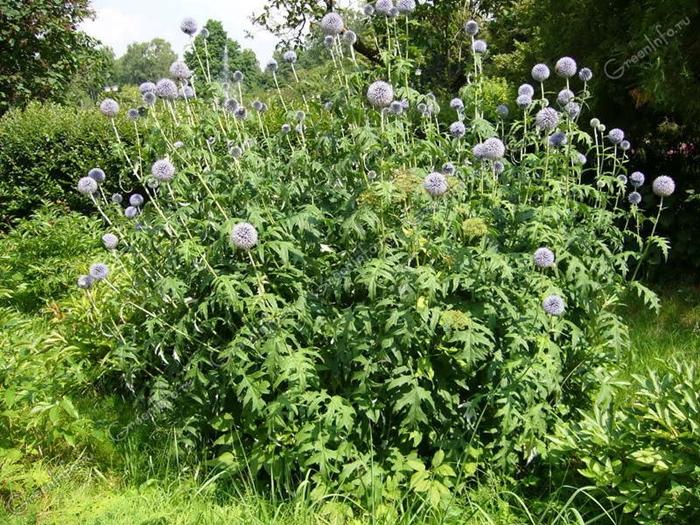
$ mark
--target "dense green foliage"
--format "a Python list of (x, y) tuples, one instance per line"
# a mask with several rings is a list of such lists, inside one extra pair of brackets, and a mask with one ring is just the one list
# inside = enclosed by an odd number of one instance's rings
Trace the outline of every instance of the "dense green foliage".
[(76, 0), (68, 2), (60, 2), (53, 0), (35, 0), (28, 2), (9, 0), (0, 0), (0, 7), (0, 87), (0, 115), (14, 105), (22, 105), (33, 99), (49, 99), (62, 97), (74, 74), (95, 57), (95, 41), (76, 29), (80, 22), (92, 14), (88, 0)]
[(136, 42), (129, 45), (126, 51), (117, 61), (115, 65), (115, 81), (119, 84), (127, 84), (138, 85), (147, 81), (156, 81), (161, 78), (168, 76), (170, 65), (177, 59), (177, 55), (173, 50), (170, 43), (160, 38), (155, 38), (148, 42)]
[[(107, 192), (133, 189), (128, 170), (124, 168), (124, 161), (114, 143), (115, 139), (110, 122), (105, 120), (96, 109), (79, 109), (53, 104), (30, 103), (26, 108), (12, 110), (0, 119), (0, 228), (4, 228), (21, 217), (27, 216), (44, 201), (63, 202), (75, 209), (85, 209), (85, 201), (77, 198), (75, 191), (76, 177), (84, 175), (93, 167), (100, 167), (111, 175), (110, 182), (104, 187)], [(131, 144), (135, 142), (133, 123), (121, 118), (115, 121), (126, 143)]]

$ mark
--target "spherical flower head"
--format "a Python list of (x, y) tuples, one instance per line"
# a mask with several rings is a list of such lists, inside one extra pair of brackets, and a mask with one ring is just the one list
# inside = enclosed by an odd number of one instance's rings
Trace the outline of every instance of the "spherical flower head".
[(131, 206), (140, 207), (144, 202), (144, 197), (140, 194), (137, 193), (130, 196), (129, 202)]
[(493, 161), (501, 159), (505, 154), (505, 145), (500, 139), (496, 138), (490, 138), (483, 142), (483, 147), (481, 151), (482, 155), (484, 159)]
[(298, 57), (297, 56), (296, 52), (293, 50), (287, 50), (283, 55), (283, 60), (288, 63), (292, 64), (296, 63)]
[(597, 128), (597, 129), (600, 133), (604, 133), (606, 130), (606, 126), (602, 124), (600, 124)]
[(621, 129), (615, 128), (608, 133), (608, 137), (610, 141), (614, 144), (618, 145), (619, 144), (623, 141), (625, 136), (624, 132)]
[(139, 119), (140, 118), (140, 114), (139, 110), (135, 108), (132, 108), (127, 111), (127, 118), (131, 121), (135, 121)]
[(89, 171), (88, 176), (89, 177), (93, 179), (98, 183), (101, 183), (105, 181), (106, 177), (105, 173), (102, 169), (98, 168), (94, 168)]
[(119, 105), (114, 99), (108, 98), (103, 100), (100, 104), (99, 108), (101, 113), (107, 117), (114, 118), (119, 112)]
[(190, 78), (193, 73), (184, 61), (178, 60), (171, 64), (169, 70), (172, 77), (178, 80), (185, 80)]
[(237, 146), (233, 146), (229, 149), (229, 153), (233, 159), (239, 159), (243, 154), (243, 150), (241, 147)]
[(496, 109), (496, 114), (502, 118), (508, 117), (509, 113), (509, 109), (507, 105), (501, 104)]
[(623, 175), (625, 174), (621, 174), (617, 176), (617, 179), (623, 186), (627, 184), (628, 180), (627, 176)]
[(332, 48), (335, 42), (335, 37), (331, 35), (326, 35), (323, 41), (325, 46), (329, 48)]
[(534, 252), (533, 259), (536, 266), (543, 269), (548, 268), (554, 266), (555, 260), (555, 255), (550, 249), (545, 247), (541, 247)]
[(526, 109), (532, 105), (532, 97), (526, 94), (522, 94), (517, 97), (516, 102), (517, 106), (521, 109)]
[(132, 219), (138, 216), (139, 214), (139, 209), (135, 207), (131, 206), (129, 206), (124, 210), (124, 214), (126, 218)]
[(538, 64), (533, 67), (531, 72), (532, 78), (537, 82), (543, 82), (547, 80), (550, 76), (550, 70), (548, 66), (544, 64)]
[(398, 17), (400, 13), (397, 7), (392, 7), (389, 12), (388, 15), (390, 18), (394, 18)]
[(414, 11), (416, 7), (415, 0), (397, 0), (396, 7), (400, 13), (404, 14), (408, 14)]
[(636, 171), (630, 175), (629, 180), (633, 187), (638, 188), (642, 186), (644, 184), (645, 180), (645, 176), (642, 172)]
[(673, 194), (675, 190), (675, 184), (674, 180), (670, 177), (666, 176), (660, 176), (654, 180), (652, 185), (652, 189), (655, 194), (660, 197), (667, 197)]
[(234, 82), (238, 83), (242, 82), (245, 78), (245, 77), (244, 73), (238, 70), (237, 70), (233, 73), (232, 77), (234, 81)]
[(550, 295), (543, 300), (542, 306), (546, 313), (552, 316), (560, 316), (564, 314), (566, 307), (564, 301), (560, 296), (556, 295)]
[(579, 152), (574, 158), (574, 160), (577, 164), (582, 166), (586, 164), (587, 162), (587, 157), (583, 154)]
[(374, 6), (368, 4), (364, 6), (363, 11), (364, 15), (367, 16), (371, 16), (374, 14), (375, 10)]
[(559, 93), (557, 97), (557, 102), (562, 106), (564, 106), (570, 102), (575, 99), (575, 94), (571, 90), (567, 89), (562, 89)]
[(407, 111), (410, 107), (410, 102), (406, 99), (402, 99), (400, 102), (401, 106), (404, 111)]
[(565, 78), (570, 78), (576, 75), (577, 71), (577, 65), (574, 59), (570, 57), (561, 57), (557, 62), (555, 66), (555, 70), (558, 76)]
[(88, 176), (82, 178), (78, 181), (77, 188), (80, 193), (84, 195), (93, 195), (98, 189), (98, 183), (92, 178)]
[(482, 160), (486, 157), (484, 157), (485, 151), (484, 144), (482, 143), (478, 143), (480, 144), (476, 144), (473, 148), (473, 153), (476, 159), (481, 160)]
[(391, 113), (395, 115), (399, 115), (403, 113), (403, 106), (401, 102), (402, 101), (395, 100), (397, 101), (392, 101), (392, 102), (389, 107)]
[(234, 226), (231, 232), (230, 238), (232, 243), (238, 248), (246, 251), (252, 249), (258, 242), (258, 235), (257, 231), (253, 225), (243, 222), (245, 223), (239, 223)]
[(170, 160), (166, 159), (162, 159), (155, 162), (152, 166), (151, 173), (155, 179), (161, 182), (168, 182), (172, 180), (175, 176), (176, 170), (174, 166)]
[(295, 115), (295, 119), (300, 122), (304, 121), (306, 118), (306, 114), (304, 111), (300, 110), (298, 111), (297, 111)]
[(235, 110), (234, 115), (234, 117), (239, 120), (245, 120), (247, 117), (247, 110), (244, 106), (240, 106)]
[(504, 172), (505, 168), (505, 164), (501, 161), (496, 161), (493, 163), (493, 167), (495, 174), (499, 175)]
[(582, 81), (587, 82), (588, 82), (593, 79), (593, 74), (590, 68), (582, 68), (579, 72), (579, 77)]
[(634, 205), (638, 205), (642, 202), (642, 198), (641, 194), (636, 191), (632, 191), (628, 196), (628, 200), (630, 204)]
[(549, 144), (553, 147), (558, 148), (566, 145), (568, 141), (565, 133), (561, 132), (556, 132), (549, 137)]
[(450, 107), (454, 110), (459, 112), (463, 110), (464, 109), (464, 105), (463, 101), (459, 98), (453, 98), (450, 103)]
[(466, 128), (463, 122), (457, 121), (450, 125), (449, 132), (452, 137), (458, 139), (463, 137), (466, 133)]
[(91, 276), (87, 275), (82, 275), (78, 277), (77, 282), (77, 286), (81, 289), (89, 289), (91, 288), (94, 281), (94, 280)]
[(267, 62), (265, 69), (269, 72), (274, 73), (278, 70), (278, 62), (273, 58)]
[(202, 28), (200, 32), (200, 34), (202, 38), (207, 39), (209, 36), (209, 32), (207, 28)]
[(139, 91), (141, 95), (145, 95), (147, 93), (154, 93), (156, 88), (156, 85), (152, 82), (145, 82), (139, 85)]
[(117, 248), (119, 241), (118, 237), (114, 234), (110, 233), (106, 233), (102, 238), (103, 246), (108, 250), (113, 250)]
[(375, 9), (377, 13), (387, 16), (389, 16), (391, 11), (394, 7), (392, 0), (378, 0), (375, 4)]
[(123, 197), (122, 195), (118, 193), (114, 193), (111, 197), (111, 202), (115, 204), (121, 204), (123, 201)]
[(344, 27), (344, 22), (341, 16), (336, 13), (332, 12), (328, 13), (321, 19), (320, 26), (324, 34), (334, 36), (339, 34), (343, 31)]
[(472, 50), (477, 54), (481, 54), (486, 53), (488, 47), (486, 42), (483, 40), (475, 40), (472, 46)]
[(376, 108), (381, 108), (389, 106), (394, 99), (394, 91), (391, 85), (383, 81), (376, 81), (370, 85), (367, 92), (367, 99), (372, 106)]
[(262, 110), (263, 104), (261, 101), (255, 100), (252, 104), (253, 109), (260, 112)]
[(442, 173), (445, 175), (449, 176), (454, 174), (455, 172), (455, 165), (450, 162), (446, 162), (442, 167)]
[(572, 102), (567, 103), (564, 109), (567, 115), (572, 119), (577, 119), (580, 114), (581, 110), (581, 106), (576, 102)]
[(532, 85), (525, 83), (520, 86), (518, 90), (518, 95), (520, 96), (525, 95), (531, 98), (534, 96), (535, 92), (534, 88)]
[(466, 33), (472, 37), (477, 35), (479, 31), (479, 27), (478, 23), (474, 20), (468, 20), (470, 21), (466, 22), (464, 28)]
[(155, 93), (153, 92), (148, 92), (148, 93), (143, 94), (142, 99), (145, 104), (149, 106), (153, 106), (156, 102), (157, 101), (157, 97)]
[(287, 134), (291, 132), (291, 125), (287, 123), (286, 123), (281, 126), (281, 132), (286, 135)]
[(238, 109), (239, 105), (238, 101), (234, 99), (228, 98), (230, 99), (226, 99), (223, 105), (225, 111), (230, 112), (228, 113), (233, 113)]
[(178, 95), (178, 89), (176, 83), (169, 79), (160, 79), (156, 85), (156, 95), (161, 98), (171, 100), (177, 99)]
[(620, 148), (625, 152), (630, 150), (631, 149), (631, 145), (630, 141), (626, 140), (623, 140), (620, 144)]
[(591, 128), (596, 129), (600, 126), (601, 123), (599, 119), (598, 118), (594, 118), (590, 120), (590, 124)]
[(351, 46), (355, 44), (357, 42), (358, 38), (356, 33), (352, 30), (348, 30), (343, 33), (343, 34), (342, 38), (345, 43)]
[(427, 176), (424, 180), (423, 186), (428, 193), (433, 197), (438, 197), (443, 195), (447, 192), (448, 188), (448, 184), (447, 180), (443, 174), (437, 172), (433, 172)]
[(102, 263), (96, 263), (91, 265), (89, 269), (89, 274), (93, 279), (97, 281), (106, 279), (109, 274), (109, 268), (106, 264)]
[(182, 32), (190, 36), (192, 36), (196, 33), (198, 29), (198, 25), (196, 21), (190, 17), (186, 17), (188, 18), (183, 19), (180, 25)]
[(544, 108), (538, 112), (535, 119), (537, 127), (542, 130), (546, 131), (550, 131), (555, 130), (558, 125), (560, 120), (559, 113), (552, 108)]

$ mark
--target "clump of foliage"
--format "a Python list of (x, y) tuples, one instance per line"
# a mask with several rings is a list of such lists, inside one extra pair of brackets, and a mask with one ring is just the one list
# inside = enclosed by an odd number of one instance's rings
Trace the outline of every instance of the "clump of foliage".
[[(387, 48), (381, 53), (382, 69), (370, 68), (343, 44), (348, 38), (337, 18), (326, 21), (329, 63), (325, 83), (309, 87), (292, 80), (297, 96), (251, 101), (242, 82), (231, 86), (223, 98), (195, 96), (222, 91), (177, 65), (181, 95), (177, 101), (167, 81), (155, 90), (162, 96), (136, 124), (144, 140), (138, 158), (127, 160), (144, 189), (144, 201), (115, 203), (100, 196), (97, 183), (82, 180), (78, 187), (98, 206), (106, 229), (120, 240), (110, 247), (119, 263), (107, 266), (98, 260), (86, 261), (79, 283), (90, 297), (110, 289), (112, 300), (95, 301), (101, 331), (112, 334), (116, 345), (108, 364), (147, 407), (166, 398), (174, 410), (160, 422), (186, 451), (204, 445), (223, 467), (287, 494), (311, 479), (316, 497), (337, 489), (398, 500), (407, 486), (435, 506), (449, 499), (451, 491), (487, 468), (519, 476), (549, 450), (546, 435), (557, 420), (570, 418), (598, 387), (598, 372), (629, 339), (619, 308), (620, 297), (632, 289), (653, 304), (655, 296), (634, 280), (635, 268), (655, 247), (668, 248), (662, 237), (640, 235), (645, 224), (657, 225), (664, 197), (649, 206), (659, 213), (649, 220), (638, 202), (629, 205), (626, 149), (595, 125), (591, 136), (577, 125), (589, 92), (577, 78), (549, 79), (523, 109), (491, 108), (479, 51), (465, 56), (465, 68), (473, 74), (468, 103), (453, 101), (449, 127), (438, 121), (439, 101), (410, 87), (413, 63), (395, 29), (403, 20), (387, 19)], [(565, 111), (555, 111), (553, 102), (564, 88), (574, 89)], [(658, 195), (672, 194), (672, 180), (654, 182)], [(196, 47), (195, 57), (206, 66), (206, 51)], [(116, 107), (106, 101), (104, 114), (113, 119)], [(268, 69), (277, 84), (276, 68), (290, 66), (274, 64)], [(192, 35), (193, 21), (182, 25)]]
[[(700, 396), (700, 377), (695, 366), (674, 362), (661, 374), (651, 370), (646, 374), (633, 376), (631, 385), (626, 385), (632, 398), (623, 404), (616, 403), (607, 395), (579, 420), (560, 426), (553, 440), (555, 447), (555, 457), (569, 461), (586, 478), (595, 484), (609, 500), (617, 504), (639, 524), (653, 524), (661, 522), (694, 523), (700, 519)], [(621, 383), (614, 377), (606, 377), (607, 384)]]

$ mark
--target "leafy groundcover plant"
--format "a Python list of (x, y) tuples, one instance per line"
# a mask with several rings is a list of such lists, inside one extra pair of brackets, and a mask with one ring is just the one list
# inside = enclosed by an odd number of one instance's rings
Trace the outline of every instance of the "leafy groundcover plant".
[[(310, 485), (317, 496), (333, 491), (393, 498), (408, 486), (436, 504), (480, 470), (496, 469), (519, 476), (549, 451), (545, 436), (557, 420), (569, 418), (597, 390), (599, 371), (627, 341), (627, 330), (617, 308), (631, 287), (652, 301), (654, 296), (634, 280), (635, 269), (653, 246), (668, 247), (654, 233), (644, 240), (640, 234), (648, 221), (655, 223), (675, 185), (668, 176), (655, 179), (655, 218), (646, 219), (637, 189), (645, 177), (626, 178), (629, 144), (622, 133), (592, 120), (591, 135), (577, 126), (591, 76), (570, 58), (533, 70), (534, 85), (521, 85), (516, 102), (486, 108), (482, 62), (488, 55), (488, 44), (474, 39), (474, 22), (464, 38), (472, 38), (471, 83), (442, 113), (436, 97), (410, 88), (415, 67), (395, 29), (411, 13), (377, 12), (375, 27), (385, 27), (382, 69), (359, 63), (350, 46), (357, 38), (336, 13), (321, 20), (330, 60), (324, 85), (309, 84), (295, 76), (291, 86), (279, 86), (277, 71), (294, 63), (267, 65), (278, 87), (269, 101), (250, 100), (240, 71), (229, 86), (194, 76), (184, 62), (172, 64), (173, 78), (142, 85), (144, 108), (129, 112), (138, 129), (138, 156), (123, 155), (142, 187), (128, 194), (100, 195), (101, 182), (88, 174), (76, 186), (102, 214), (105, 255), (100, 261), (87, 261), (78, 282), (99, 312), (100, 329), (113, 335), (114, 349), (105, 361), (143, 405), (144, 421), (155, 419), (175, 437), (182, 450), (204, 450), (224, 467), (284, 494)], [(110, 120), (124, 110), (108, 99), (100, 107)], [(188, 18), (182, 30), (195, 35), (196, 23)], [(192, 51), (206, 64), (206, 48)]]

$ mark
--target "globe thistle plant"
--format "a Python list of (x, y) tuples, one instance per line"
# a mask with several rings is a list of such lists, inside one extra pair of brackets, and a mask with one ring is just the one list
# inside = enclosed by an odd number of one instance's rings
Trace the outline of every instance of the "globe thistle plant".
[(642, 172), (636, 171), (630, 175), (629, 180), (631, 184), (634, 188), (638, 188), (642, 186), (644, 184), (645, 180), (645, 176)]
[(534, 252), (533, 259), (536, 266), (543, 269), (552, 267), (555, 263), (555, 255), (550, 249), (545, 247), (541, 247)]
[(185, 80), (190, 78), (193, 73), (184, 61), (178, 60), (171, 64), (169, 71), (172, 77), (178, 80)]
[(670, 177), (666, 176), (660, 176), (655, 179), (652, 184), (652, 189), (654, 194), (662, 198), (671, 196), (675, 190), (675, 184), (674, 180)]
[(324, 38), (324, 46), (328, 48), (332, 48), (334, 46), (335, 42), (335, 37), (332, 35), (326, 35)]
[(449, 188), (447, 180), (443, 174), (437, 172), (433, 172), (427, 176), (424, 180), (423, 185), (425, 190), (433, 197), (439, 197), (445, 194)]
[(577, 71), (577, 65), (574, 59), (570, 57), (561, 57), (557, 62), (555, 66), (555, 70), (558, 76), (565, 78), (570, 78), (576, 75)]
[(103, 100), (100, 104), (99, 108), (101, 113), (107, 117), (112, 118), (116, 117), (119, 112), (119, 105), (114, 99), (108, 98)]
[(340, 34), (344, 28), (344, 22), (341, 16), (336, 13), (332, 12), (327, 14), (320, 20), (320, 26), (322, 30), (325, 35), (335, 36)]
[(458, 139), (463, 137), (466, 133), (466, 128), (463, 122), (457, 121), (450, 125), (449, 132), (452, 137)]
[(562, 132), (556, 132), (549, 137), (549, 143), (551, 147), (559, 148), (565, 146), (568, 142), (566, 134)]
[(265, 69), (269, 72), (274, 73), (278, 70), (278, 62), (273, 58), (267, 62)]
[(156, 102), (157, 101), (157, 97), (155, 93), (153, 92), (148, 92), (143, 95), (142, 99), (145, 104), (149, 106), (153, 106)]
[(559, 113), (555, 110), (551, 108), (544, 108), (537, 113), (535, 120), (538, 128), (544, 131), (551, 131), (555, 129), (558, 125), (560, 120)]
[(235, 70), (232, 76), (234, 82), (239, 83), (244, 82), (242, 81), (246, 78), (245, 77), (244, 73), (239, 70)]
[(166, 159), (162, 159), (157, 161), (152, 165), (151, 172), (154, 178), (160, 182), (169, 182), (175, 177), (176, 170), (174, 166), (170, 160)]
[(154, 93), (156, 89), (156, 87), (155, 83), (151, 82), (145, 82), (139, 85), (139, 91), (141, 95), (145, 95), (147, 93)]
[(375, 8), (376, 12), (380, 14), (385, 16), (389, 16), (391, 11), (394, 7), (393, 0), (378, 0), (375, 4)]
[(415, 0), (397, 0), (396, 7), (401, 14), (410, 14), (415, 10), (416, 6)]
[(453, 163), (449, 162), (446, 163), (442, 165), (442, 173), (447, 176), (449, 176), (454, 175), (455, 171), (455, 167)]
[(375, 7), (370, 4), (368, 4), (364, 6), (363, 11), (364, 15), (370, 17), (368, 16), (372, 16), (375, 12)]
[(517, 106), (521, 109), (525, 109), (529, 108), (532, 104), (533, 102), (532, 97), (529, 96), (525, 94), (523, 94), (518, 96), (516, 102)]
[(502, 104), (498, 106), (497, 105), (496, 111), (497, 115), (502, 118), (506, 118), (509, 114), (509, 109), (507, 105)]
[(564, 108), (565, 113), (572, 119), (578, 118), (581, 112), (581, 106), (576, 102), (571, 101)]
[(239, 104), (237, 100), (230, 98), (225, 100), (223, 107), (227, 112), (231, 113), (235, 113), (239, 106)]
[(343, 33), (342, 38), (345, 43), (351, 46), (352, 46), (356, 43), (358, 39), (357, 35), (354, 31), (350, 30), (348, 30)]
[(544, 311), (548, 314), (552, 316), (560, 316), (564, 314), (566, 307), (564, 300), (560, 296), (556, 295), (550, 295), (544, 299), (542, 304)]
[(180, 25), (180, 28), (182, 32), (192, 37), (196, 33), (198, 29), (198, 25), (196, 21), (190, 17), (186, 17), (188, 18), (183, 19)]
[(376, 108), (381, 108), (389, 106), (394, 99), (394, 91), (391, 85), (383, 81), (376, 81), (369, 86), (367, 93), (367, 99), (372, 106)]
[(111, 202), (114, 204), (121, 204), (123, 201), (123, 197), (122, 195), (118, 193), (114, 193), (111, 197)]
[(90, 266), (89, 270), (89, 274), (91, 278), (97, 281), (106, 279), (110, 273), (109, 268), (106, 264), (102, 263), (95, 263)]
[(138, 208), (132, 206), (128, 206), (130, 207), (125, 208), (124, 213), (125, 217), (129, 219), (132, 219), (138, 216), (140, 212)]
[(487, 52), (488, 45), (487, 44), (484, 40), (475, 40), (472, 45), (472, 50), (477, 54), (483, 54)]
[(493, 170), (496, 175), (498, 175), (502, 174), (505, 170), (505, 164), (501, 161), (495, 161), (493, 164)]
[(626, 140), (623, 140), (620, 144), (620, 146), (621, 150), (625, 152), (630, 150), (631, 149), (631, 145), (630, 141)]
[(525, 95), (526, 96), (531, 98), (534, 96), (535, 92), (534, 88), (532, 85), (525, 83), (520, 86), (518, 90), (518, 95), (521, 96)]
[(608, 133), (608, 138), (613, 144), (618, 145), (623, 141), (625, 136), (624, 132), (621, 129), (615, 128)]
[(531, 74), (534, 80), (541, 83), (547, 80), (550, 76), (550, 71), (549, 67), (544, 64), (538, 64), (533, 67)]
[(178, 89), (176, 83), (169, 79), (165, 78), (158, 81), (156, 85), (156, 95), (163, 99), (169, 100), (173, 100), (177, 99), (178, 95)]
[(106, 175), (104, 171), (100, 168), (92, 168), (88, 173), (88, 177), (89, 177), (95, 180), (98, 184), (104, 182), (106, 178)]
[(587, 82), (591, 81), (593, 77), (593, 73), (592, 73), (591, 69), (583, 67), (579, 72), (579, 77), (582, 81)]
[(144, 197), (140, 194), (136, 193), (130, 196), (129, 202), (131, 206), (139, 207), (143, 205), (144, 201)]
[(460, 112), (464, 110), (464, 105), (463, 101), (459, 98), (453, 98), (450, 103), (450, 107), (454, 110), (458, 112)]
[(496, 138), (489, 138), (483, 142), (481, 152), (483, 158), (487, 160), (495, 161), (500, 159), (504, 157), (505, 153), (505, 145), (500, 139)]
[(571, 90), (567, 89), (562, 89), (564, 90), (560, 91), (557, 97), (557, 101), (559, 105), (564, 106), (575, 99), (575, 94)]
[(92, 195), (98, 191), (98, 183), (92, 178), (88, 176), (82, 178), (78, 181), (77, 188), (80, 193), (84, 195)]
[(140, 114), (139, 110), (135, 108), (132, 108), (127, 111), (127, 118), (131, 121), (135, 121), (139, 119), (140, 118)]
[(257, 231), (253, 225), (248, 223), (243, 222), (235, 225), (232, 229), (230, 236), (230, 240), (234, 246), (242, 250), (248, 251), (258, 244), (258, 235)]
[(628, 196), (628, 202), (633, 205), (638, 205), (642, 202), (642, 197), (640, 193), (636, 191), (632, 191)]
[(108, 250), (115, 250), (119, 244), (119, 240), (116, 235), (111, 233), (106, 233), (108, 234), (103, 235), (102, 240), (104, 247)]
[(474, 20), (469, 20), (469, 21), (465, 23), (464, 29), (467, 34), (473, 37), (477, 35), (479, 32), (479, 24)]
[(283, 55), (283, 59), (286, 63), (293, 64), (297, 62), (297, 53), (293, 50), (287, 50)]
[(81, 289), (89, 289), (92, 287), (94, 280), (91, 276), (87, 275), (82, 275), (78, 277), (77, 282), (77, 286)]

